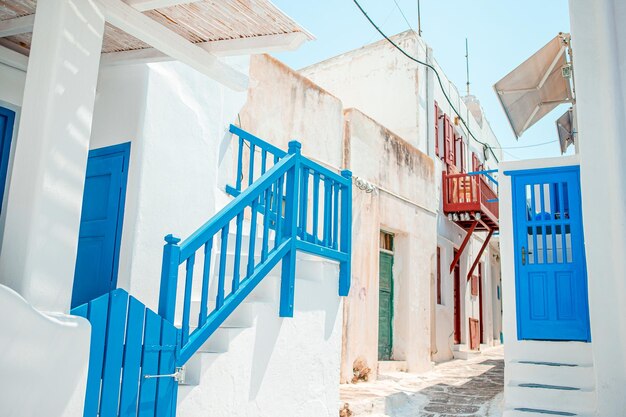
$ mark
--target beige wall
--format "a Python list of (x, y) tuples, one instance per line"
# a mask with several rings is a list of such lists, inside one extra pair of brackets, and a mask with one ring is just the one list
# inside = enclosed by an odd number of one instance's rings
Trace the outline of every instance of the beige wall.
[(433, 161), (426, 155), (358, 110), (350, 109), (345, 112), (345, 148), (349, 152), (346, 161), (354, 176), (374, 184), (377, 189), (370, 194), (355, 189), (353, 205), (353, 252), (352, 289), (344, 305), (344, 347), (341, 376), (344, 383), (352, 379), (352, 367), (355, 360), (363, 358), (375, 377), (378, 358), (378, 318), (379, 234), (381, 229), (394, 233), (394, 265), (393, 269), (394, 289), (393, 343), (392, 359), (407, 361), (408, 371), (419, 372), (430, 368), (431, 284), (436, 246), (436, 210), (438, 202), (435, 186)]
[(341, 101), (279, 61), (266, 55), (258, 55), (251, 58), (250, 69), (251, 88), (249, 90), (247, 102), (240, 113), (241, 127), (261, 138), (285, 150), (289, 141), (298, 139), (302, 144), (302, 154), (339, 169), (342, 163), (342, 147), (343, 125), (342, 105)]
[[(374, 184), (375, 192), (368, 193), (355, 187), (353, 191), (353, 259), (351, 292), (344, 302), (344, 330), (341, 381), (348, 382), (353, 378), (353, 361), (363, 359), (371, 370), (370, 379), (376, 378), (378, 358), (378, 313), (379, 233), (381, 229), (395, 233), (394, 283), (393, 359), (407, 361), (408, 371), (419, 372), (428, 369), (432, 361), (442, 361), (452, 358), (451, 332), (453, 323), (452, 278), (447, 272), (454, 247), (458, 247), (465, 235), (462, 229), (446, 219), (441, 212), (441, 164), (417, 148), (414, 134), (409, 142), (359, 110), (354, 109), (342, 110), (346, 104), (302, 75), (269, 56), (256, 56), (251, 59), (250, 74), (252, 83), (247, 102), (240, 114), (241, 127), (283, 149), (294, 139), (301, 141), (303, 154), (337, 170), (347, 168), (353, 171), (353, 176)], [(485, 329), (493, 328), (492, 317), (491, 250), (483, 255), (485, 299), (484, 303)], [(469, 287), (462, 285), (462, 341), (467, 342), (468, 317), (478, 317), (478, 300), (470, 295)], [(444, 305), (436, 305), (436, 245), (442, 246), (442, 274)], [(461, 276), (465, 276), (482, 242), (481, 238), (473, 238), (461, 261)], [(493, 332), (486, 331), (487, 343), (491, 344)], [(401, 77), (410, 76), (411, 72), (401, 71)]]

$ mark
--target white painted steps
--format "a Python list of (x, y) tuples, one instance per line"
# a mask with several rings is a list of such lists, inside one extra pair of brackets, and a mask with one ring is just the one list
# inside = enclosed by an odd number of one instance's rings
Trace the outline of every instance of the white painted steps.
[(505, 369), (505, 409), (502, 417), (525, 417), (576, 416), (583, 417), (592, 416), (596, 409), (595, 383), (591, 352), (591, 344), (576, 342), (556, 342), (522, 341), (508, 348)]
[[(281, 268), (280, 261), (213, 334), (187, 363), (185, 367), (185, 380), (180, 388), (197, 386), (201, 381), (201, 377), (209, 368), (222, 361), (221, 355), (229, 356), (234, 341), (241, 338), (246, 339), (249, 332), (254, 333), (258, 317), (263, 316), (274, 321), (282, 321), (279, 315)], [(306, 282), (310, 285), (338, 285), (338, 263), (311, 255), (298, 252), (296, 264), (296, 286), (301, 286)], [(208, 312), (213, 311), (217, 293), (221, 244), (218, 236), (213, 245), (209, 286)], [(225, 279), (225, 296), (230, 293), (233, 273), (234, 271), (236, 228), (231, 224), (225, 258), (226, 262)], [(244, 221), (242, 237), (242, 254), (239, 268), (241, 280), (246, 276), (248, 263), (249, 233), (250, 227), (248, 221)], [(198, 284), (195, 284), (190, 310), (190, 330), (193, 331), (197, 326), (200, 307)], [(261, 263), (262, 227), (258, 224), (255, 242), (255, 264)], [(274, 232), (270, 231), (268, 242), (270, 249), (274, 247)], [(334, 276), (334, 281), (324, 283), (324, 277)], [(202, 276), (197, 272), (197, 276)]]
[(477, 350), (471, 350), (464, 344), (454, 344), (453, 347), (453, 357), (456, 359), (466, 360), (477, 357), (481, 355), (481, 351)]

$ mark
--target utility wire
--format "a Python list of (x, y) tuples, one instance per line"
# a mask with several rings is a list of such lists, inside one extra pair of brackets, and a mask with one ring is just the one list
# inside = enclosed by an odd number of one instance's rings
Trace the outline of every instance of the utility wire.
[(362, 7), (357, 0), (352, 0), (361, 12), (375, 29), (392, 45), (404, 55), (408, 58), (417, 63), (431, 69), (435, 74), (442, 92), (448, 103), (464, 126), (467, 130), (471, 138), (489, 150), (497, 162), (499, 162), (498, 158), (490, 145), (476, 138), (463, 118), (457, 110), (446, 92), (439, 74), (435, 67), (410, 55), (386, 35), (376, 24)]
[(494, 149), (506, 150), (515, 149), (519, 149), (537, 147), (546, 145), (554, 143), (560, 141), (558, 140), (552, 140), (546, 142), (522, 146), (504, 147), (494, 147)]
[(414, 30), (412, 26), (407, 18), (404, 13), (402, 9), (398, 3), (397, 0), (393, 0), (400, 13), (411, 30)]

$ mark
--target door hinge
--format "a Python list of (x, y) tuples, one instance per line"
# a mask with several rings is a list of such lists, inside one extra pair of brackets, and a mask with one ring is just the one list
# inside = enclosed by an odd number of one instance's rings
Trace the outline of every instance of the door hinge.
[(145, 380), (146, 379), (161, 378), (175, 378), (173, 379), (179, 383), (177, 384), (183, 384), (185, 379), (185, 367), (183, 366), (175, 368), (175, 372), (171, 374), (153, 375), (144, 375)]

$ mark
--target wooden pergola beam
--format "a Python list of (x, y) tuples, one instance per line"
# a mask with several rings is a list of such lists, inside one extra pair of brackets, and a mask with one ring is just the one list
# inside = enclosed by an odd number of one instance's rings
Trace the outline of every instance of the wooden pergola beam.
[(244, 91), (248, 85), (248, 77), (230, 66), (220, 61), (215, 56), (193, 44), (183, 37), (179, 35), (120, 0), (96, 0), (108, 22), (120, 29), (151, 46), (164, 54), (182, 62), (236, 91)]
[(7, 20), (0, 21), (0, 38), (32, 32), (33, 31), (35, 16), (34, 14), (20, 17)]
[[(224, 56), (243, 55), (266, 53), (297, 49), (300, 45), (308, 39), (307, 34), (302, 32), (293, 32), (291, 33), (270, 35), (197, 43), (196, 46), (218, 57)], [(168, 61), (174, 59), (153, 48), (147, 48), (139, 50), (103, 53), (101, 61), (102, 65), (108, 66)]]

